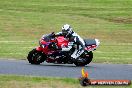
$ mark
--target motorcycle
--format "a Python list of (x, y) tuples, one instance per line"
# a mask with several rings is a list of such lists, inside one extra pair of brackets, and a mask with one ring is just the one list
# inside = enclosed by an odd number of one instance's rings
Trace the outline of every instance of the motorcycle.
[(93, 57), (93, 51), (98, 47), (100, 43), (98, 39), (84, 39), (85, 45), (85, 49), (83, 53), (76, 59), (73, 61), (70, 56), (71, 56), (71, 55), (77, 47), (77, 45), (73, 45), (73, 48), (69, 51), (62, 51), (57, 49), (64, 47), (67, 47), (69, 42), (68, 40), (64, 38), (64, 36), (53, 37), (53, 33), (49, 33), (51, 34), (47, 34), (42, 37), (39, 42), (39, 46), (30, 51), (27, 57), (27, 58), (29, 62), (29, 63), (34, 64), (39, 64), (45, 61), (48, 63), (61, 64), (73, 64), (73, 63), (77, 66), (84, 66), (88, 64), (92, 61)]

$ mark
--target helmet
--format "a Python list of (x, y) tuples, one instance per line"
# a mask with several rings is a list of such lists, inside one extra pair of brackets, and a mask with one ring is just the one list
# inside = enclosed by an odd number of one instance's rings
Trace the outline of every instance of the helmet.
[(72, 34), (73, 31), (72, 30), (71, 26), (69, 24), (65, 24), (62, 28), (62, 34), (66, 37), (67, 37)]

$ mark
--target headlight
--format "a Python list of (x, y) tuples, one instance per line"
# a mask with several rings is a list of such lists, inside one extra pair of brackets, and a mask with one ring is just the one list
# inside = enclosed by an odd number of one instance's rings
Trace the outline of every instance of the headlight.
[(42, 48), (45, 48), (45, 45), (41, 45)]

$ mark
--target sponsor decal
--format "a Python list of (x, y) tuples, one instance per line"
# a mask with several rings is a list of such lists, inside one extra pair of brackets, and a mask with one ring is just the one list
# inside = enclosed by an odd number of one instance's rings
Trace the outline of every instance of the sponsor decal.
[(131, 83), (131, 81), (129, 80), (99, 80), (91, 79), (87, 76), (89, 76), (88, 71), (86, 72), (85, 73), (84, 68), (82, 68), (81, 73), (82, 73), (82, 77), (79, 78), (79, 81), (82, 86), (95, 85), (130, 85)]

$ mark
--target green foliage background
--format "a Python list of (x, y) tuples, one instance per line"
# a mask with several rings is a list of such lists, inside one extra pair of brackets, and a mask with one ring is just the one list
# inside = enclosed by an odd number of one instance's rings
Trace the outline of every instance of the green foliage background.
[(29, 51), (33, 48), (37, 46), (38, 46), (38, 41), (40, 37), (44, 34), (49, 33), (53, 31), (57, 32), (62, 30), (61, 29), (62, 25), (66, 23), (71, 24), (71, 25), (74, 29), (74, 31), (84, 38), (97, 38), (99, 39), (101, 43), (98, 49), (94, 53), (94, 57), (93, 62), (116, 63), (132, 63), (132, 14), (132, 0), (0, 0), (0, 58), (6, 58), (26, 59), (26, 57)]

